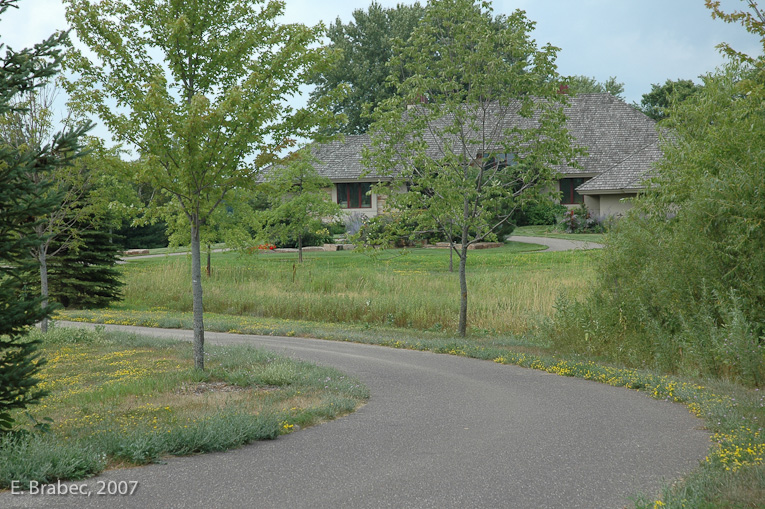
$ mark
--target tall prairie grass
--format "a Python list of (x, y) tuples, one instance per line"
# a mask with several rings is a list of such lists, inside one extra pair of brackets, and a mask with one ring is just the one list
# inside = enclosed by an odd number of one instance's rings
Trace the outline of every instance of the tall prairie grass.
[[(365, 323), (424, 329), (452, 329), (457, 325), (459, 290), (458, 274), (448, 272), (448, 251), (419, 249), (404, 255), (382, 260), (356, 253), (312, 253), (303, 264), (298, 264), (291, 254), (266, 253), (251, 255), (228, 253), (216, 255), (212, 275), (203, 281), (205, 311), (214, 313), (342, 323)], [(472, 328), (500, 332), (522, 333), (540, 318), (551, 316), (556, 299), (561, 294), (575, 296), (583, 292), (593, 278), (593, 259), (598, 254), (594, 252), (525, 253), (507, 247), (470, 253), (468, 270), (469, 300), (469, 323)], [(192, 307), (189, 260), (185, 257), (168, 257), (163, 259), (132, 262), (125, 267), (125, 299), (119, 307), (133, 309), (163, 308), (173, 311), (189, 311)]]

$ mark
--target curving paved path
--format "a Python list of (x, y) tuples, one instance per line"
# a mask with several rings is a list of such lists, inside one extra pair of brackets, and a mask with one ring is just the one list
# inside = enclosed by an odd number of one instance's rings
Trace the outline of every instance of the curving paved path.
[[(170, 459), (165, 464), (111, 471), (89, 481), (94, 491), (97, 481), (139, 481), (139, 488), (134, 496), (78, 497), (40, 497), (0, 495), (0, 507), (217, 508), (397, 508), (530, 507), (593, 508), (624, 507), (635, 492), (658, 493), (662, 485), (694, 469), (710, 447), (709, 437), (698, 420), (681, 405), (653, 400), (637, 392), (578, 379), (562, 377), (533, 370), (453, 356), (313, 339), (206, 333), (208, 343), (257, 345), (322, 364), (332, 365), (363, 380), (371, 390), (371, 400), (352, 415), (267, 442), (261, 442), (231, 452)], [(190, 339), (190, 331), (116, 327), (145, 334)]]
[(524, 243), (540, 244), (548, 247), (544, 252), (590, 249), (599, 249), (604, 247), (602, 244), (594, 242), (543, 237), (538, 237), (511, 235), (506, 240)]

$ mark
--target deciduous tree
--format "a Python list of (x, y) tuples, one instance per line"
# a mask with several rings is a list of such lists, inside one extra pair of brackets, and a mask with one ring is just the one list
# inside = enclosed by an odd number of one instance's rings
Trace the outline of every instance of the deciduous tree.
[(366, 132), (371, 121), (365, 114), (365, 108), (371, 109), (393, 94), (394, 90), (387, 84), (386, 79), (389, 71), (386, 65), (393, 55), (394, 40), (406, 41), (424, 13), (423, 7), (417, 2), (411, 5), (398, 4), (395, 8), (384, 8), (374, 0), (367, 10), (359, 9), (353, 11), (353, 20), (344, 25), (339, 17), (328, 29), (328, 34), (333, 61), (331, 65), (313, 77), (316, 88), (311, 94), (311, 102), (323, 100), (329, 93), (340, 88), (347, 88), (347, 93), (334, 103), (332, 107), (334, 113), (346, 115), (347, 121), (336, 128), (336, 133), (357, 134)]
[[(703, 78), (703, 86), (683, 100), (669, 103), (663, 123), (662, 158), (657, 164), (649, 185), (625, 219), (610, 233), (608, 245), (598, 267), (599, 283), (584, 302), (562, 302), (552, 336), (558, 348), (567, 348), (673, 372), (690, 372), (762, 386), (765, 382), (765, 267), (765, 202), (763, 198), (765, 157), (765, 82), (761, 73), (763, 56), (751, 57), (732, 51), (729, 63)], [(741, 21), (751, 32), (765, 36), (765, 20), (754, 2), (749, 2), (751, 10), (726, 19)], [(718, 17), (733, 16), (720, 12), (718, 2), (707, 2)]]
[(656, 120), (661, 120), (667, 117), (672, 107), (682, 102), (692, 95), (700, 90), (703, 86), (695, 84), (692, 80), (668, 80), (662, 85), (656, 84), (652, 84), (651, 91), (643, 95), (641, 100), (640, 109), (648, 116)]
[(297, 242), (299, 263), (303, 261), (303, 240), (309, 234), (323, 228), (323, 222), (335, 219), (340, 212), (339, 205), (332, 201), (328, 190), (332, 185), (330, 180), (318, 174), (313, 165), (307, 148), (293, 155), (292, 159), (285, 164), (277, 167), (267, 177), (267, 192), (272, 206), (261, 213), (262, 234), (264, 238), (276, 237), (284, 242), (294, 238)]
[[(549, 45), (538, 48), (530, 36), (534, 24), (520, 11), (495, 17), (489, 3), (469, 0), (435, 0), (428, 3), (425, 16), (405, 46), (397, 46), (390, 64), (390, 82), (397, 94), (384, 102), (376, 112), (376, 121), (372, 128), (372, 145), (365, 155), (368, 164), (376, 173), (395, 175), (394, 190), (407, 185), (409, 193), (391, 193), (390, 201), (395, 209), (423, 218), (427, 228), (435, 224), (448, 239), (459, 259), (460, 298), (459, 335), (466, 335), (468, 294), (466, 274), (469, 246), (496, 236), (520, 203), (551, 184), (557, 173), (554, 166), (566, 162), (572, 155), (562, 107), (567, 97), (559, 92), (560, 80), (554, 63), (557, 49)], [(459, 243), (454, 242), (452, 234), (459, 237)]]
[(131, 144), (141, 153), (145, 170), (138, 177), (173, 197), (190, 228), (192, 263), (194, 358), (196, 368), (204, 369), (204, 335), (200, 248), (201, 231), (212, 214), (234, 188), (251, 186), (261, 165), (272, 162), (279, 151), (291, 144), (296, 136), (309, 136), (322, 120), (318, 105), (296, 110), (286, 102), (325, 59), (325, 53), (318, 45), (322, 30), (297, 24), (283, 25), (276, 20), (284, 11), (284, 2), (276, 0), (257, 2), (249, 0), (65, 0), (67, 19), (89, 52), (72, 49), (67, 65), (78, 77), (69, 83), (69, 91), (75, 105), (101, 119), (117, 141)]
[[(49, 289), (48, 263), (50, 258), (71, 246), (78, 233), (77, 225), (85, 209), (84, 202), (89, 190), (90, 173), (83, 164), (53, 164), (52, 168), (38, 165), (28, 168), (27, 175), (34, 185), (57, 197), (58, 205), (43, 216), (37, 218), (29, 233), (37, 238), (37, 243), (30, 248), (30, 254), (38, 261), (40, 288), (43, 308), (48, 305)], [(20, 152), (39, 152), (45, 146), (49, 146), (59, 134), (54, 133), (53, 113), (52, 107), (56, 93), (53, 87), (36, 87), (21, 95), (11, 111), (5, 113), (0, 119), (0, 142)], [(48, 320), (45, 316), (41, 322), (41, 331), (47, 332)], [(66, 158), (67, 154), (51, 153), (52, 158)], [(78, 130), (82, 133), (90, 127), (86, 121)]]
[(624, 83), (618, 82), (616, 77), (610, 77), (604, 82), (598, 82), (595, 78), (581, 75), (577, 75), (568, 78), (565, 83), (570, 93), (574, 94), (601, 93), (607, 93), (624, 100)]

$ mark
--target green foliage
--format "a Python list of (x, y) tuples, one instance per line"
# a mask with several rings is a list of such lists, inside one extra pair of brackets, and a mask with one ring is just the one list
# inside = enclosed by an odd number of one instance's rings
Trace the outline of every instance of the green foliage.
[[(48, 144), (23, 148), (10, 144), (6, 140), (0, 141), (0, 435), (12, 428), (14, 423), (11, 412), (38, 402), (45, 392), (37, 387), (39, 371), (44, 362), (38, 355), (38, 342), (24, 338), (28, 328), (48, 316), (48, 311), (41, 307), (42, 299), (30, 295), (23, 278), (36, 267), (28, 252), (40, 242), (31, 232), (33, 228), (42, 224), (42, 219), (59, 205), (60, 196), (51, 192), (52, 184), (50, 178), (34, 183), (28, 176), (34, 172), (43, 175), (68, 164), (81, 155), (78, 142), (85, 128), (75, 130), (60, 133)], [(20, 94), (37, 88), (58, 71), (59, 47), (67, 39), (63, 33), (51, 37), (29, 49), (17, 52), (7, 49), (5, 55), (0, 58), (0, 118), (24, 113), (23, 106), (19, 106)], [(0, 14), (15, 4), (15, 0), (0, 0)]]
[(115, 242), (125, 250), (130, 249), (142, 249), (163, 248), (168, 246), (167, 225), (164, 221), (153, 224), (143, 225), (131, 225), (130, 221), (124, 220), (118, 229), (114, 230), (115, 238)]
[(667, 80), (664, 85), (652, 84), (650, 93), (643, 94), (641, 101), (640, 108), (647, 116), (656, 120), (660, 120), (667, 117), (672, 108), (700, 90), (703, 86), (695, 84), (692, 80), (676, 80), (678, 81)]
[(624, 83), (618, 82), (616, 77), (610, 77), (604, 82), (598, 82), (595, 78), (581, 75), (568, 77), (564, 83), (570, 94), (574, 95), (596, 93), (608, 93), (623, 100), (624, 98)]
[(556, 224), (559, 220), (568, 210), (565, 206), (550, 200), (543, 199), (539, 201), (530, 203), (524, 206), (515, 212), (512, 218), (512, 222), (517, 226), (550, 225)]
[(356, 234), (351, 236), (351, 241), (359, 247), (363, 249), (384, 249), (390, 247), (404, 247), (412, 244), (412, 241), (417, 234), (413, 234), (412, 232), (416, 225), (407, 223), (407, 217), (398, 213), (393, 213), (389, 214), (383, 214), (370, 218), (366, 218), (361, 225)]
[[(394, 189), (406, 186), (409, 192), (389, 194), (391, 207), (411, 216), (421, 231), (438, 230), (448, 238), (459, 236), (461, 247), (453, 246), (460, 258), (461, 298), (459, 333), (464, 334), (466, 325), (467, 290), (464, 271), (469, 245), (496, 236), (522, 202), (537, 194), (557, 176), (555, 166), (573, 158), (562, 108), (567, 96), (558, 93), (558, 77), (554, 62), (557, 49), (548, 45), (539, 49), (529, 35), (535, 25), (521, 11), (495, 17), (488, 3), (469, 0), (444, 0), (429, 3), (424, 17), (405, 45), (398, 44), (390, 65), (389, 82), (398, 94), (380, 105), (375, 112), (371, 147), (364, 152), (368, 164), (377, 174), (395, 174)], [(533, 116), (535, 123), (524, 121)]]
[(316, 86), (309, 99), (313, 103), (318, 102), (335, 90), (347, 88), (347, 93), (331, 105), (333, 113), (345, 115), (347, 121), (330, 131), (348, 134), (359, 134), (367, 131), (371, 120), (365, 113), (366, 109), (370, 111), (396, 92), (386, 81), (389, 71), (386, 65), (393, 55), (395, 41), (406, 41), (424, 14), (424, 8), (417, 2), (411, 5), (398, 4), (395, 8), (385, 8), (373, 1), (366, 11), (359, 9), (353, 11), (353, 21), (343, 24), (339, 18), (329, 27), (327, 36), (330, 40), (330, 49), (334, 58), (329, 66), (311, 79)]
[[(28, 234), (36, 239), (35, 245), (29, 247), (29, 251), (39, 264), (38, 280), (43, 307), (47, 306), (49, 293), (48, 261), (62, 249), (78, 240), (75, 225), (84, 212), (91, 182), (91, 172), (81, 159), (74, 164), (55, 164), (49, 167), (32, 166), (27, 169), (27, 178), (57, 198), (57, 206), (42, 216), (29, 228)], [(26, 91), (15, 103), (13, 109), (0, 116), (0, 143), (20, 152), (33, 152), (41, 150), (55, 141), (58, 134), (53, 132), (53, 115), (52, 106), (55, 95), (54, 90), (46, 87), (36, 87)], [(41, 329), (46, 332), (48, 323), (47, 318), (41, 320)], [(58, 249), (51, 247), (55, 241), (59, 244)], [(52, 154), (53, 159), (58, 159), (60, 154)], [(85, 131), (89, 124), (83, 124)]]
[(716, 75), (705, 77), (703, 88), (671, 109), (664, 126), (669, 130), (663, 144), (664, 155), (650, 189), (636, 202), (636, 206), (611, 234), (601, 267), (602, 279), (585, 303), (562, 306), (553, 336), (561, 348), (585, 349), (612, 358), (672, 371), (726, 378), (761, 386), (765, 380), (765, 273), (761, 270), (765, 263), (765, 230), (765, 201), (762, 196), (764, 155), (759, 148), (765, 144), (765, 111), (756, 94), (740, 95), (741, 77), (750, 75), (750, 69), (733, 63)]
[(49, 265), (50, 287), (50, 295), (63, 306), (85, 309), (103, 307), (120, 300), (122, 283), (120, 279), (120, 271), (115, 267), (121, 253), (120, 245), (115, 240), (114, 236), (81, 223), (77, 226), (79, 240), (78, 244), (67, 248), (52, 259)]
[(173, 232), (181, 222), (188, 227), (193, 261), (191, 279), (195, 313), (194, 356), (198, 369), (204, 367), (204, 335), (200, 245), (206, 225), (221, 224), (214, 214), (234, 191), (253, 188), (260, 168), (276, 160), (279, 151), (292, 145), (299, 136), (312, 137), (319, 126), (334, 122), (322, 107), (324, 100), (300, 109), (289, 107), (287, 99), (299, 93), (299, 87), (320, 69), (326, 59), (326, 52), (319, 44), (323, 27), (310, 28), (300, 24), (282, 25), (277, 21), (284, 9), (284, 1), (197, 0), (189, 1), (139, 0), (95, 3), (85, 0), (65, 0), (67, 19), (88, 51), (70, 48), (66, 64), (75, 76), (66, 83), (73, 104), (79, 111), (99, 117), (117, 141), (135, 146), (142, 157), (134, 179), (162, 192), (173, 201), (157, 206)]
[(259, 221), (261, 238), (282, 246), (296, 247), (300, 249), (299, 258), (302, 262), (302, 246), (330, 243), (332, 238), (324, 223), (334, 221), (340, 213), (339, 205), (333, 202), (328, 190), (332, 185), (329, 179), (321, 176), (312, 165), (312, 161), (307, 152), (297, 152), (286, 164), (272, 168), (267, 178), (266, 193), (272, 206), (260, 213)]
[(568, 233), (603, 233), (606, 229), (602, 219), (592, 215), (585, 205), (581, 204), (580, 206), (572, 209), (567, 209), (559, 218), (557, 224), (558, 229)]

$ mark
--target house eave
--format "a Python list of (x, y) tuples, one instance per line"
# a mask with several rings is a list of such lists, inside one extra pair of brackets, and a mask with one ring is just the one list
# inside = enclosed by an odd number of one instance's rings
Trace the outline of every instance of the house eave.
[(351, 177), (340, 177), (330, 178), (330, 180), (333, 184), (340, 183), (344, 183), (367, 182), (372, 183), (385, 182), (389, 182), (393, 181), (393, 177), (372, 177), (368, 176), (366, 177), (361, 177), (357, 178)]
[(581, 195), (599, 195), (630, 194), (637, 194), (644, 191), (646, 188), (622, 188), (618, 189), (609, 189), (587, 190), (576, 190)]

